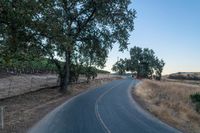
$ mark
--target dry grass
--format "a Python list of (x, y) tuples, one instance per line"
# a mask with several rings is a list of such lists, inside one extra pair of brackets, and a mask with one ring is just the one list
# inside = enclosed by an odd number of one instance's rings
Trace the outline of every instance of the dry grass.
[(188, 84), (180, 83), (167, 82), (167, 81), (164, 82), (145, 80), (139, 84), (133, 92), (133, 93), (136, 98), (141, 104), (146, 109), (156, 116), (162, 120), (175, 127), (185, 132), (192, 133), (199, 133), (200, 131), (200, 114), (198, 114), (195, 110), (195, 108), (190, 99), (190, 94), (192, 94), (196, 92), (200, 92), (200, 86)]
[(170, 82), (181, 83), (187, 84), (198, 85), (200, 86), (200, 80), (186, 80), (174, 79), (164, 78), (166, 77), (162, 78), (164, 82), (165, 81), (168, 82), (166, 81)]

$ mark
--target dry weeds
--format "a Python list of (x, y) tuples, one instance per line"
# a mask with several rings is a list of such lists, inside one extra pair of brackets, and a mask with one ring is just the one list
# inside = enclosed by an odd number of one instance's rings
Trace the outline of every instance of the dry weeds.
[(137, 85), (136, 89), (134, 89), (133, 93), (136, 98), (141, 104), (142, 106), (153, 114), (157, 117), (169, 124), (183, 131), (183, 132), (192, 133), (200, 133), (200, 114), (198, 114), (195, 110), (195, 108), (191, 101), (189, 96), (194, 93), (196, 92), (200, 92), (200, 86), (188, 84), (180, 83), (167, 82), (167, 81), (163, 82), (146, 80), (144, 80), (139, 84)]

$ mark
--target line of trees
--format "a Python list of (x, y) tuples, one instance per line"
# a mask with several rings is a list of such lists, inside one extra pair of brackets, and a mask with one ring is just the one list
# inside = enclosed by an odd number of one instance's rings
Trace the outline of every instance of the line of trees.
[[(47, 58), (37, 58), (27, 61), (21, 61), (14, 59), (12, 60), (12, 64), (7, 64), (0, 59), (0, 74), (10, 73), (11, 74), (17, 74), (15, 75), (22, 74), (35, 74), (52, 73), (56, 73), (57, 71), (57, 69), (54, 63), (53, 63)], [(97, 68), (93, 66), (89, 66), (89, 67), (78, 64), (78, 65), (71, 64), (70, 69), (70, 77), (69, 82), (77, 82), (79, 78), (80, 75), (85, 75), (86, 78), (88, 83), (90, 79), (94, 79), (97, 75), (99, 73), (103, 74), (107, 74), (111, 72), (109, 72), (104, 70), (97, 69)], [(59, 62), (62, 63), (64, 62)]]
[(118, 43), (121, 51), (127, 48), (128, 42), (129, 32), (133, 30), (133, 21), (135, 17), (135, 10), (129, 8), (131, 1), (127, 0), (108, 1), (106, 0), (47, 0), (0, 0), (0, 59), (7, 64), (12, 64), (13, 60), (22, 61), (22, 62), (32, 60), (32, 59), (44, 57), (49, 59), (55, 65), (60, 78), (60, 92), (66, 92), (70, 79), (70, 71), (79, 72), (79, 66), (84, 66), (88, 69), (88, 73), (92, 70), (93, 66), (100, 67), (104, 67), (108, 53), (114, 44)]
[(7, 63), (1, 58), (0, 59), (0, 72), (4, 72), (16, 74), (28, 74), (41, 73), (45, 73), (49, 72), (56, 73), (56, 66), (52, 63), (46, 58), (36, 58), (34, 59), (21, 61), (17, 59), (13, 59)]
[(165, 63), (161, 58), (161, 60), (156, 56), (154, 51), (151, 49), (145, 48), (141, 48), (136, 46), (130, 49), (130, 59), (121, 59), (114, 64), (112, 70), (117, 72), (120, 74), (125, 74), (126, 71), (129, 71), (133, 73), (131, 74), (136, 74), (136, 77), (139, 78), (147, 78), (151, 79), (154, 78), (158, 80), (161, 80), (163, 68), (165, 64)]

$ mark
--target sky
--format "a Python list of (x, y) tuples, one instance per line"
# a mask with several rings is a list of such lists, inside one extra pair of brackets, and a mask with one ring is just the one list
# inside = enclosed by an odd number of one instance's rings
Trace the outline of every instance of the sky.
[[(137, 17), (134, 22), (135, 30), (129, 34), (131, 34), (129, 41), (129, 50), (131, 47), (138, 46), (144, 48), (149, 48), (154, 50), (156, 55), (164, 60), (166, 64), (164, 68), (163, 74), (168, 74), (178, 72), (200, 72), (200, 0), (132, 0), (131, 8), (135, 9), (137, 13), (136, 15)], [(127, 49), (123, 53), (118, 51), (118, 46), (116, 43), (115, 45), (109, 54), (106, 65), (105, 70), (111, 71), (112, 66), (117, 60), (117, 58), (131, 58)]]

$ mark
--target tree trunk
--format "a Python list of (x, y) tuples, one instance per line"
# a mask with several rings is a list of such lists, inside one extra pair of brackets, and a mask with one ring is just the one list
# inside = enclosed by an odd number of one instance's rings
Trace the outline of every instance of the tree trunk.
[(60, 90), (58, 90), (62, 93), (66, 93), (67, 91), (67, 90), (69, 83), (70, 69), (70, 61), (71, 55), (70, 51), (66, 51), (65, 54), (65, 63), (63, 69), (60, 73)]
[(62, 93), (66, 93), (68, 84), (67, 81), (67, 75), (66, 77), (67, 74), (66, 73), (62, 73), (61, 75), (60, 73), (60, 87), (59, 91)]
[(90, 77), (87, 77), (87, 83), (89, 83), (90, 79)]

